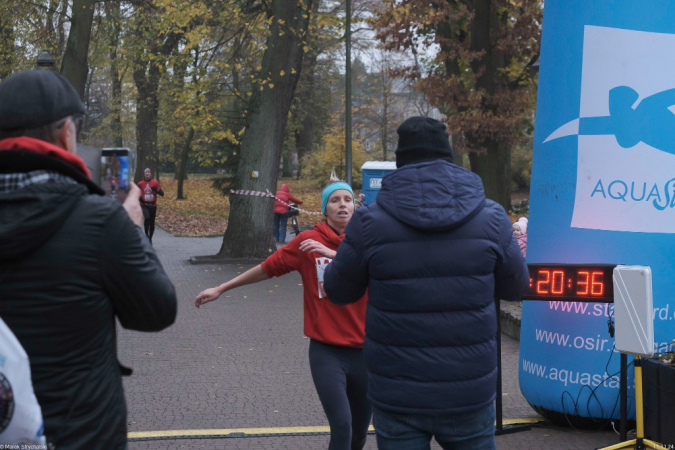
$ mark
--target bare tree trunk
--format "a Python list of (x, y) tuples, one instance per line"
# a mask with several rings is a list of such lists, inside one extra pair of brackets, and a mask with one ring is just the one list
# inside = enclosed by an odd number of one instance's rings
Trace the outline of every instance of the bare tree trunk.
[(144, 70), (134, 70), (134, 78), (137, 90), (136, 140), (137, 150), (137, 162), (136, 173), (134, 178), (136, 182), (142, 179), (145, 168), (150, 168), (155, 175), (157, 174), (158, 164), (157, 133), (157, 123), (159, 103), (158, 94), (160, 73), (155, 64), (151, 64), (151, 68), (147, 77)]
[(65, 24), (67, 16), (67, 12), (70, 0), (61, 0), (59, 11), (60, 16), (58, 25), (56, 29), (56, 54), (61, 55), (65, 53), (66, 39), (66, 33)]
[[(295, 132), (295, 143), (298, 161), (298, 166), (297, 177), (300, 177), (302, 169), (302, 159), (304, 155), (311, 153), (314, 145), (316, 129), (316, 119), (312, 112), (304, 110), (300, 129)], [(315, 94), (316, 76), (316, 70), (318, 57), (318, 53), (313, 52), (303, 56), (303, 65), (304, 69), (302, 75), (304, 88), (300, 97), (296, 99), (301, 108), (305, 109), (305, 105), (311, 105), (312, 98)]]
[(120, 14), (120, 2), (107, 2), (105, 6), (107, 18), (111, 25), (111, 29), (109, 35), (109, 49), (111, 86), (112, 90), (111, 109), (111, 127), (112, 137), (115, 147), (124, 147), (123, 138), (121, 117), (122, 105), (122, 82), (119, 69), (118, 50), (119, 41), (121, 33)]
[[(143, 177), (144, 168), (150, 168), (158, 181), (159, 179), (159, 152), (157, 147), (159, 100), (159, 90), (163, 63), (156, 60), (150, 61), (136, 60), (133, 76), (137, 91), (137, 108), (136, 125), (137, 147), (137, 165), (134, 179), (139, 182)], [(151, 46), (150, 55), (160, 55), (166, 57), (171, 54), (179, 40), (179, 36), (175, 34), (169, 34), (160, 45), (155, 44)]]
[[(483, 57), (472, 61), (473, 72), (479, 74), (476, 83), (476, 89), (484, 92), (486, 99), (485, 108), (496, 114), (496, 106), (489, 101), (497, 90), (496, 81), (499, 70), (505, 67), (505, 59), (503, 53), (494, 48), (491, 33), (491, 23), (495, 24), (499, 19), (493, 0), (474, 0), (473, 5), (474, 16), (471, 27), (471, 50), (477, 52), (483, 52)], [(475, 137), (468, 135), (467, 139), (473, 142), (475, 147), (481, 146), (486, 149), (486, 153), (470, 156), (472, 170), (482, 178), (485, 188), (486, 196), (502, 205), (506, 210), (510, 209), (510, 148), (506, 145), (490, 139), (477, 144)]]
[(8, 1), (0, 4), (0, 81), (11, 75), (14, 63), (15, 51), (14, 14), (14, 1)]
[(387, 161), (388, 132), (389, 114), (388, 108), (389, 104), (389, 96), (387, 91), (383, 91), (383, 120), (380, 129), (380, 135), (382, 151), (382, 161)]
[[(249, 123), (242, 140), (241, 157), (235, 177), (235, 186), (239, 189), (275, 191), (279, 167), (279, 163), (288, 115), (300, 72), (304, 45), (303, 39), (306, 35), (313, 0), (273, 0), (271, 6), (272, 23), (263, 56), (260, 80), (272, 80), (259, 89), (254, 89), (248, 115)], [(276, 250), (272, 235), (273, 203), (270, 198), (232, 195), (230, 199), (231, 209), (229, 222), (218, 257), (223, 258), (252, 257), (257, 258), (266, 257)], [(258, 171), (260, 177), (252, 178), (252, 171)]]
[(79, 95), (83, 100), (89, 70), (88, 65), (88, 55), (94, 12), (94, 0), (73, 0), (71, 25), (61, 68), (61, 74), (69, 80)]
[(382, 152), (382, 161), (386, 161), (388, 152), (389, 142), (389, 135), (390, 125), (393, 121), (393, 117), (390, 117), (392, 111), (393, 95), (392, 83), (393, 81), (389, 71), (391, 66), (388, 57), (381, 66), (378, 75), (379, 89), (381, 96), (381, 102), (382, 110), (381, 119), (379, 122), (379, 130)]
[[(179, 184), (179, 191), (177, 199), (183, 199), (182, 192), (183, 180), (185, 180), (187, 174), (186, 165), (190, 147), (194, 134), (194, 130), (191, 126), (188, 134), (188, 138), (182, 142), (178, 139), (185, 133), (177, 133), (174, 143), (174, 159), (176, 164), (174, 178)], [(174, 111), (179, 107), (178, 103), (175, 99), (176, 95), (184, 90), (185, 84), (185, 77), (187, 73), (187, 69), (189, 62), (187, 58), (188, 55), (183, 55), (183, 57), (179, 57), (174, 64), (172, 82), (171, 81), (173, 92), (171, 98), (170, 110)], [(196, 72), (193, 72), (193, 81), (195, 81)], [(194, 65), (197, 66), (197, 61), (195, 58)], [(186, 147), (185, 142), (189, 142)]]
[(282, 160), (282, 177), (286, 177), (287, 178), (292, 176), (292, 152), (289, 150), (287, 154), (283, 155)]
[(469, 157), (472, 171), (481, 177), (485, 189), (486, 197), (502, 205), (507, 211), (511, 208), (510, 169), (510, 148), (506, 145), (492, 141), (482, 144), (487, 147), (486, 152), (482, 153), (470, 152)]
[(310, 113), (302, 122), (302, 128), (297, 132), (295, 137), (298, 162), (298, 169), (297, 176), (300, 177), (302, 170), (302, 157), (305, 155), (310, 153), (313, 149), (315, 137), (315, 122)]
[(124, 147), (122, 127), (122, 83), (119, 77), (119, 70), (116, 68), (114, 60), (111, 65), (112, 87), (112, 123), (111, 125), (112, 137), (116, 147)]
[(57, 13), (58, 5), (58, 0), (49, 0), (45, 17), (44, 28), (43, 32), (46, 37), (47, 47), (52, 51), (57, 48), (57, 40), (56, 31), (57, 27), (55, 27), (54, 23), (54, 19)]
[(488, 148), (489, 164), (488, 170), (496, 182), (494, 187), (490, 182), (486, 183), (486, 195), (504, 207), (507, 212), (511, 209), (511, 148), (507, 145), (503, 143), (496, 143), (493, 150)]
[(184, 198), (183, 190), (184, 184), (184, 180), (187, 179), (187, 163), (189, 152), (191, 147), (191, 143), (194, 137), (195, 131), (194, 127), (190, 126), (190, 128), (184, 145), (181, 152), (179, 163), (179, 169), (177, 173), (178, 177), (177, 186), (177, 200), (183, 200)]

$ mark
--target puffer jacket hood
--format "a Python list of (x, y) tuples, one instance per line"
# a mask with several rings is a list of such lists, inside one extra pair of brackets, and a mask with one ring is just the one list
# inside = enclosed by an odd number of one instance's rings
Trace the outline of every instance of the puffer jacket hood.
[(0, 262), (10, 261), (28, 255), (48, 241), (60, 228), (87, 190), (84, 186), (77, 184), (70, 185), (50, 183), (35, 185), (10, 193), (0, 195)]
[(479, 176), (452, 163), (442, 160), (403, 166), (382, 179), (382, 187), (377, 197), (377, 204), (395, 218), (414, 228), (427, 231), (447, 231), (456, 228), (469, 220), (485, 206), (485, 197), (483, 185)]
[(285, 192), (290, 192), (290, 190), (287, 184), (282, 184), (279, 190)]

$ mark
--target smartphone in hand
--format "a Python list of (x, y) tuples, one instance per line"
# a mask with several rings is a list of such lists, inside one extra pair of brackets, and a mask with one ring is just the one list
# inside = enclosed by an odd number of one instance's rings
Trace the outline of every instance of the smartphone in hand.
[(106, 196), (117, 199), (123, 203), (129, 192), (131, 178), (130, 157), (130, 150), (126, 148), (104, 148), (101, 152), (100, 186), (105, 190)]

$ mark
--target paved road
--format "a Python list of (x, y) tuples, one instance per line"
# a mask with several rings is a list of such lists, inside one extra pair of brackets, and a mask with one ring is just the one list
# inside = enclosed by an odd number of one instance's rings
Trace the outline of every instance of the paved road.
[[(228, 263), (192, 266), (188, 261), (191, 256), (216, 254), (223, 238), (176, 238), (158, 229), (153, 240), (163, 264), (177, 288), (179, 303), (178, 317), (175, 325), (162, 333), (144, 333), (121, 330), (119, 336), (120, 360), (133, 368), (134, 375), (124, 380), (128, 409), (129, 432), (136, 432), (202, 430), (201, 435), (207, 436), (215, 430), (247, 428), (247, 433), (266, 432), (267, 436), (193, 439), (130, 440), (129, 450), (154, 449), (259, 449), (318, 450), (327, 448), (328, 438), (325, 434), (282, 435), (290, 427), (326, 427), (327, 423), (311, 380), (307, 359), (308, 341), (303, 335), (301, 280), (297, 273), (240, 288), (227, 294), (225, 298), (196, 310), (193, 305), (194, 296), (203, 289), (220, 283), (250, 268), (253, 264)], [(537, 426), (531, 430), (497, 437), (497, 448), (501, 450), (524, 449), (585, 450), (617, 443), (619, 439), (613, 431), (586, 432), (552, 426)], [(517, 380), (518, 342), (504, 335), (502, 358), (504, 369), (504, 419), (537, 418), (520, 393)], [(366, 446), (367, 450), (376, 449), (375, 436), (370, 435)], [(432, 449), (441, 448), (434, 443)]]

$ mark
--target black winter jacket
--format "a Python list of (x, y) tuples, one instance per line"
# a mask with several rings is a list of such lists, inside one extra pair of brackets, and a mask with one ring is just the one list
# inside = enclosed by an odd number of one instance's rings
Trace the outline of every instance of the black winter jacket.
[(345, 236), (332, 263), (325, 269), (324, 286), (330, 301), (349, 304), (359, 298), (367, 288), (369, 296), (364, 353), (369, 374), (368, 393), (376, 408), (394, 413), (430, 415), (466, 413), (487, 405), (495, 399), (498, 355), (496, 346), (497, 316), (494, 298), (516, 300), (526, 291), (529, 281), (527, 268), (513, 233), (510, 221), (502, 207), (485, 198), (482, 182), (478, 176), (449, 162), (439, 160), (401, 167), (385, 177), (375, 204), (357, 210), (345, 231)]
[[(173, 286), (140, 228), (134, 225), (119, 202), (90, 192), (101, 192), (83, 174), (58, 158), (30, 151), (1, 150), (4, 141), (0, 141), (0, 173), (27, 172), (46, 168), (76, 179), (78, 184), (52, 183), (35, 184), (0, 194), (0, 315), (17, 337), (29, 356), (34, 389), (43, 414), (46, 436), (59, 450), (80, 449), (126, 449), (126, 408), (115, 346), (115, 316), (125, 328), (144, 331), (158, 331), (172, 324), (176, 315), (176, 294)], [(30, 147), (37, 148), (50, 144), (28, 139)]]

